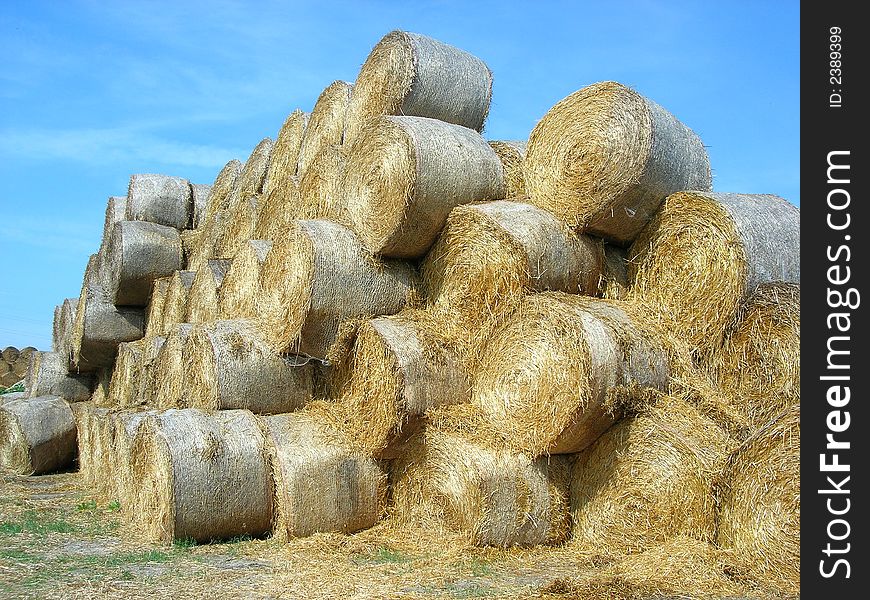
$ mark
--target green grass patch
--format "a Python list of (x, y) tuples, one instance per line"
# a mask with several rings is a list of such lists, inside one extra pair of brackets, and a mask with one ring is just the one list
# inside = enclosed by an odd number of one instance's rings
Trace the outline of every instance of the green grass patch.
[(383, 546), (378, 548), (375, 552), (371, 554), (367, 557), (367, 561), (376, 564), (400, 564), (410, 562), (415, 558), (396, 550)]
[(182, 538), (173, 540), (173, 549), (181, 551), (185, 551), (189, 550), (197, 545), (197, 541), (192, 538)]
[(24, 551), (12, 549), (14, 550), (0, 550), (0, 560), (9, 560), (19, 562), (32, 562), (38, 558)]
[(7, 521), (0, 523), (0, 534), (12, 535), (23, 533), (32, 533), (42, 535), (50, 533), (70, 533), (76, 531), (76, 527), (67, 521), (64, 516), (48, 515), (40, 513), (34, 510), (29, 510), (24, 513), (22, 520), (12, 521)]
[(0, 395), (11, 393), (21, 392), (25, 392), (25, 387), (23, 382), (19, 382), (7, 388), (0, 386)]
[(95, 499), (91, 499), (86, 501), (82, 502), (77, 506), (77, 510), (82, 511), (95, 511), (97, 508), (97, 504)]

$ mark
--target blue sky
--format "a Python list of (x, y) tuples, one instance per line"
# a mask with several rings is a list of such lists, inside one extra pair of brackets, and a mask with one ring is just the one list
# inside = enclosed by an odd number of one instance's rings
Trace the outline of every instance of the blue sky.
[(548, 108), (570, 93), (597, 81), (616, 79), (665, 106), (701, 136), (710, 153), (715, 190), (778, 194), (799, 205), (799, 2), (791, 1), (452, 2), (396, 2), (74, 1), (2, 1), (0, 9), (0, 190), (2, 257), (0, 293), (0, 345), (50, 347), (53, 307), (67, 297), (77, 297), (87, 257), (99, 247), (105, 202), (110, 195), (125, 195), (129, 174), (155, 172), (185, 177), (196, 183), (210, 183), (228, 159), (244, 160), (260, 139), (275, 136), (285, 117), (296, 107), (309, 111), (322, 89), (336, 79), (353, 81), (372, 46), (386, 33), (396, 28), (427, 34), (470, 51), (486, 61), (494, 73), (493, 103), (484, 135), (491, 139), (524, 139)]

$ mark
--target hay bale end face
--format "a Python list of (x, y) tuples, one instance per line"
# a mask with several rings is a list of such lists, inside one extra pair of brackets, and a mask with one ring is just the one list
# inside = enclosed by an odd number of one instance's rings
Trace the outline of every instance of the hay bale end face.
[(629, 276), (635, 281), (628, 299), (645, 304), (659, 317), (663, 325), (684, 337), (701, 355), (720, 345), (725, 329), (733, 320), (741, 300), (762, 284), (770, 282), (800, 283), (800, 213), (798, 208), (778, 196), (721, 193), (679, 192), (668, 197), (660, 210), (629, 251)]
[(263, 240), (248, 240), (233, 258), (217, 293), (217, 314), (224, 319), (252, 319), (256, 317), (259, 286), (260, 271), (268, 253), (272, 246), (272, 242)]
[(127, 221), (146, 221), (180, 230), (188, 228), (191, 220), (192, 197), (189, 181), (181, 178), (155, 174), (137, 174), (131, 176), (128, 189), (125, 216)]
[(49, 473), (70, 466), (76, 454), (76, 421), (68, 403), (61, 398), (54, 396), (39, 397), (6, 401), (0, 407), (0, 468), (16, 474), (25, 475)]
[(266, 345), (248, 321), (222, 321), (194, 327), (186, 339), (182, 357), (187, 391), (186, 400), (188, 406), (211, 410), (246, 409), (258, 414), (271, 414), (292, 412), (301, 408), (311, 400), (313, 394), (314, 372), (312, 363), (299, 364), (291, 358), (274, 353)]
[(262, 266), (260, 275), (257, 326), (266, 343), (276, 351), (308, 355), (322, 360), (327, 358), (343, 322), (397, 313), (415, 297), (417, 284), (417, 273), (409, 264), (394, 260), (378, 260), (369, 254), (350, 230), (326, 220), (292, 222), (286, 236), (273, 244)]
[(524, 172), (524, 163), (527, 150), (527, 141), (488, 141), (490, 145), (498, 156), (503, 166), (505, 183), (505, 198), (523, 198), (528, 195)]
[(553, 106), (530, 133), (525, 164), (525, 176), (532, 202), (552, 212), (571, 226), (624, 246), (630, 243), (650, 220), (665, 196), (681, 190), (711, 190), (711, 174), (708, 156), (699, 137), (662, 107), (627, 87), (614, 82), (602, 82), (583, 88)]
[(546, 452), (554, 454), (580, 452), (616, 421), (623, 400), (664, 392), (668, 389), (670, 372), (668, 353), (657, 332), (647, 325), (642, 314), (628, 304), (554, 292), (546, 292), (526, 297), (511, 318), (495, 329), (481, 352), (481, 358), (474, 374), (472, 400), (511, 446), (535, 456)]
[(182, 250), (179, 232), (171, 227), (143, 221), (123, 221), (116, 224), (106, 250), (105, 277), (106, 290), (112, 303), (118, 306), (132, 306), (143, 307), (148, 304), (153, 282), (158, 278), (172, 275), (173, 272), (182, 268)]
[(137, 482), (133, 524), (145, 536), (159, 543), (168, 544), (174, 540), (189, 539), (204, 542), (247, 535), (256, 537), (266, 534), (271, 528), (274, 491), (265, 454), (264, 437), (250, 411), (223, 411), (208, 413), (193, 409), (168, 411), (147, 417), (136, 432), (131, 449), (131, 472), (133, 480)]
[(306, 536), (318, 532), (337, 532), (350, 533), (371, 527), (378, 521), (384, 511), (386, 500), (386, 477), (374, 460), (351, 450), (348, 444), (340, 435), (324, 427), (304, 412), (266, 417), (261, 420), (266, 439), (275, 486), (276, 502), (275, 534), (279, 539)]
[(95, 381), (93, 376), (69, 373), (69, 364), (65, 356), (56, 352), (37, 352), (32, 355), (25, 381), (25, 387), (28, 391), (30, 397), (49, 396), (59, 396), (70, 402), (76, 402), (89, 400), (95, 385)]
[(800, 408), (799, 404), (789, 408), (758, 431), (733, 452), (717, 481), (716, 492), (719, 507), (716, 542), (723, 548), (733, 549), (760, 580), (788, 593), (798, 593), (800, 588)]
[(376, 254), (408, 258), (421, 257), (431, 245), (443, 227), (450, 212), (455, 206), (474, 201), (503, 199), (505, 190), (503, 168), (497, 155), (481, 136), (471, 129), (423, 117), (382, 117), (369, 122), (357, 141), (350, 148), (344, 173), (343, 187), (350, 221), (366, 247)]
[(394, 30), (379, 41), (364, 63), (353, 87), (346, 117), (345, 143), (353, 143), (370, 119), (382, 115), (403, 115), (427, 117), (481, 131), (488, 114), (492, 91), (492, 73), (483, 61), (465, 51), (423, 35)]

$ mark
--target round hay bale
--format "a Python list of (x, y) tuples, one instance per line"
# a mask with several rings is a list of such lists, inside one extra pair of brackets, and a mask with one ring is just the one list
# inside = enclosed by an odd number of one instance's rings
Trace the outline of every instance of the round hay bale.
[(716, 540), (720, 547), (733, 549), (757, 578), (788, 593), (798, 593), (800, 586), (800, 404), (792, 406), (759, 430), (732, 453), (717, 482), (716, 493), (719, 507)]
[(234, 257), (217, 293), (217, 312), (221, 319), (254, 319), (257, 314), (258, 285), (261, 268), (272, 245), (272, 242), (261, 240), (249, 240)]
[(63, 315), (63, 305), (60, 304), (55, 306), (53, 313), (52, 330), (52, 346), (51, 350), (55, 352), (62, 351), (61, 346), (62, 341), (61, 338), (61, 322)]
[(129, 220), (126, 218), (127, 206), (127, 197), (117, 196), (112, 196), (108, 198), (105, 214), (101, 242), (101, 250), (107, 245), (114, 229), (115, 224), (124, 220)]
[(177, 324), (168, 333), (155, 358), (152, 367), (152, 377), (146, 403), (161, 409), (184, 407), (187, 401), (187, 395), (191, 390), (187, 383), (188, 376), (192, 375), (184, 372), (184, 357), (183, 352), (188, 337), (193, 328), (192, 324)]
[(0, 469), (19, 475), (41, 474), (56, 471), (70, 465), (75, 458), (76, 448), (76, 425), (74, 416), (67, 402), (61, 398), (53, 396), (40, 397), (5, 401), (0, 407)]
[(18, 359), (20, 354), (18, 349), (12, 346), (8, 346), (2, 350), (2, 360), (8, 364), (12, 364)]
[(604, 266), (599, 286), (603, 298), (618, 300), (623, 299), (627, 296), (631, 283), (628, 273), (627, 251), (623, 248), (605, 243), (603, 247), (604, 253)]
[(294, 413), (261, 418), (276, 493), (275, 502), (276, 509), (274, 535), (279, 539), (305, 536), (320, 532), (334, 532), (351, 533), (374, 526), (384, 512), (387, 490), (386, 477), (374, 460), (352, 450), (346, 441), (339, 435), (304, 413)]
[[(22, 379), (26, 377), (33, 355), (27, 356), (20, 354), (17, 360), (10, 365), (11, 372), (19, 379)], [(68, 361), (64, 361), (68, 366)]]
[(139, 221), (123, 221), (116, 224), (109, 242), (105, 259), (106, 290), (113, 304), (120, 306), (132, 306), (143, 307), (148, 304), (153, 281), (161, 277), (169, 276), (175, 271), (181, 269), (183, 259), (180, 235), (176, 229), (154, 223)]
[(191, 220), (192, 202), (190, 184), (188, 180), (177, 177), (155, 174), (133, 174), (130, 179), (127, 196), (125, 215), (126, 221), (146, 221), (180, 230), (188, 228)]
[(157, 356), (168, 338), (161, 336), (154, 336), (147, 338), (149, 343), (142, 349), (141, 361), (138, 378), (135, 380), (136, 386), (131, 398), (134, 406), (144, 405), (154, 401), (159, 380), (156, 375), (157, 371)]
[(790, 406), (800, 402), (800, 286), (776, 283), (761, 284), (739, 307), (735, 321), (726, 332), (722, 346), (713, 352), (708, 365), (715, 379), (735, 408), (745, 414), (752, 430), (760, 428)]
[(524, 203), (512, 201), (495, 201), (486, 203), (459, 206), (452, 211), (443, 232), (425, 259), (421, 269), (430, 302), (435, 310), (453, 314), (462, 325), (470, 330), (479, 331), (515, 307), (525, 293), (537, 291), (552, 290), (591, 295), (597, 293), (603, 262), (600, 244), (585, 236), (577, 236), (548, 212)]
[(236, 189), (238, 180), (242, 174), (243, 166), (239, 160), (234, 159), (226, 163), (217, 176), (213, 184), (210, 192), (204, 221), (201, 227), (207, 229), (212, 225), (212, 221), (215, 215), (228, 207), (234, 189)]
[(117, 465), (115, 461), (114, 442), (114, 427), (112, 409), (98, 407), (92, 411), (88, 422), (89, 432), (88, 437), (92, 446), (92, 488), (95, 495), (113, 499), (117, 498), (117, 492), (116, 481), (118, 476)]
[(322, 360), (327, 357), (343, 322), (397, 313), (414, 297), (417, 275), (413, 267), (402, 261), (376, 259), (369, 254), (351, 231), (337, 224), (322, 220), (292, 222), (285, 238), (274, 242), (260, 271), (257, 323), (266, 343), (276, 351), (308, 355)]
[(504, 170), (505, 190), (505, 197), (510, 198), (526, 197), (528, 195), (523, 168), (527, 149), (527, 141), (488, 141), (501, 162)]
[(39, 351), (35, 347), (31, 346), (27, 346), (20, 349), (19, 352), (19, 359), (29, 360), (33, 353)]
[(622, 401), (668, 390), (670, 372), (668, 352), (655, 330), (647, 326), (643, 314), (628, 304), (554, 292), (546, 292), (526, 297), (520, 304), (511, 319), (494, 329), (483, 350), (474, 375), (472, 400), (509, 445), (532, 455), (571, 453), (582, 451), (616, 421)]
[(200, 227), (204, 223), (213, 186), (205, 184), (195, 184), (191, 183), (192, 211), (191, 227), (195, 229)]
[(733, 442), (714, 422), (704, 417), (693, 406), (674, 398), (663, 398), (639, 414), (626, 417), (609, 429), (575, 459), (571, 486), (571, 500), (573, 517), (572, 544), (582, 551), (599, 551), (603, 548), (616, 554), (638, 552), (682, 534), (704, 541), (713, 541), (715, 508), (711, 492), (713, 480)]
[(455, 334), (451, 336), (442, 322), (422, 310), (407, 310), (395, 315), (367, 320), (357, 328), (344, 364), (337, 365), (338, 379), (346, 379), (333, 384), (337, 389), (341, 401), (325, 405), (324, 421), (345, 434), (350, 442), (363, 453), (380, 458), (388, 458), (392, 450), (417, 427), (419, 421), (431, 408), (470, 401), (471, 392), (470, 374), (460, 358), (462, 338)]
[(711, 176), (709, 158), (699, 137), (662, 107), (627, 87), (615, 82), (601, 82), (586, 87), (570, 95), (553, 106), (530, 133), (525, 164), (525, 177), (532, 202), (550, 211), (571, 226), (624, 246), (631, 242), (651, 219), (666, 195), (682, 190), (711, 190)]
[(325, 88), (315, 103), (302, 138), (297, 163), (297, 174), (300, 178), (304, 177), (315, 158), (323, 148), (342, 144), (345, 126), (347, 110), (350, 99), (353, 84), (343, 81), (335, 81)]
[(95, 406), (102, 407), (110, 407), (111, 403), (109, 399), (109, 386), (110, 386), (113, 368), (100, 368), (93, 376), (95, 383), (93, 392), (90, 399)]
[(229, 321), (225, 320), (193, 328), (187, 338), (182, 354), (187, 392), (186, 400), (189, 407), (214, 410), (246, 409), (258, 414), (271, 414), (291, 412), (300, 409), (311, 400), (313, 392), (313, 364), (307, 363), (300, 366), (291, 358), (276, 354), (267, 347), (249, 322), (240, 320)]
[(235, 183), (232, 193), (225, 209), (231, 209), (234, 202), (240, 198), (246, 200), (262, 193), (267, 176), (267, 171), (274, 145), (273, 140), (267, 137), (261, 140), (252, 151)]
[(228, 220), (222, 235), (218, 237), (214, 247), (213, 254), (216, 258), (232, 259), (243, 245), (252, 237), (256, 226), (256, 220), (259, 213), (259, 205), (262, 201), (261, 196), (254, 196), (246, 197), (238, 196), (228, 210)]
[(353, 87), (346, 117), (345, 143), (354, 141), (371, 118), (383, 115), (406, 115), (427, 117), (481, 131), (488, 114), (492, 91), (492, 73), (483, 61), (467, 52), (423, 35), (394, 30), (380, 40), (364, 63)]
[(69, 298), (64, 300), (61, 306), (61, 313), (58, 321), (56, 331), (53, 327), (53, 349), (56, 342), (57, 346), (56, 351), (64, 355), (68, 361), (72, 360), (73, 331), (76, 323), (76, 314), (79, 298)]
[(137, 487), (131, 471), (131, 452), (134, 438), (140, 426), (149, 416), (158, 414), (157, 411), (133, 410), (120, 411), (112, 414), (114, 463), (116, 467), (115, 483), (116, 489), (116, 497), (121, 505), (122, 514), (126, 522), (131, 522), (133, 518), (132, 510), (135, 504), (135, 498)]
[(90, 431), (88, 425), (91, 414), (96, 408), (92, 401), (76, 403), (69, 405), (73, 413), (77, 433), (76, 437), (78, 469), (83, 483), (88, 485), (91, 481), (92, 465), (92, 445), (89, 436)]
[(108, 404), (117, 407), (126, 407), (133, 406), (138, 403), (136, 396), (142, 371), (143, 354), (147, 346), (152, 343), (152, 338), (146, 337), (139, 340), (120, 344), (108, 391)]
[(59, 353), (53, 352), (36, 352), (31, 358), (25, 381), (25, 385), (30, 397), (49, 396), (59, 396), (70, 402), (86, 401), (90, 399), (95, 383), (94, 376), (72, 374), (68, 372), (69, 365), (66, 357)]
[[(4, 362), (2, 367), (0, 367), (0, 371), (3, 375), (0, 375), (0, 386), (6, 387), (10, 387), (16, 384), (20, 379), (18, 375), (11, 371), (11, 369), (8, 364)], [(6, 369), (10, 369), (9, 371), (2, 372), (2, 369)]]
[(473, 545), (505, 547), (563, 543), (570, 529), (568, 485), (569, 479), (568, 457), (555, 456), (533, 459), (527, 455), (480, 444), (471, 437), (429, 426), (423, 433), (412, 438), (402, 457), (393, 462), (391, 477), (394, 511), (401, 520), (416, 523), (432, 520), (452, 530), (464, 533)]
[[(201, 243), (201, 239), (205, 232), (199, 229), (189, 229), (180, 232), (183, 260), (183, 264), (187, 265), (195, 255)], [(193, 271), (197, 269), (189, 269)]]
[(161, 332), (166, 332), (176, 324), (184, 322), (184, 318), (187, 312), (188, 296), (194, 280), (196, 273), (195, 271), (186, 270), (182, 271), (175, 271), (171, 277), (167, 289), (161, 316), (162, 323)]
[(344, 224), (348, 221), (343, 191), (341, 185), (341, 181), (345, 165), (345, 154), (341, 146), (323, 146), (318, 153), (312, 160), (304, 175), (299, 179), (299, 192), (302, 202), (303, 214), (299, 217), (310, 219), (325, 219)]
[(157, 278), (153, 283), (150, 299), (145, 313), (146, 329), (146, 335), (150, 336), (163, 334), (164, 330), (163, 326), (164, 322), (163, 315), (166, 305), (166, 298), (170, 284), (172, 280), (171, 276)]
[(660, 317), (663, 325), (685, 338), (692, 347), (703, 353), (720, 345), (725, 329), (733, 320), (741, 300), (763, 283), (775, 281), (790, 283), (800, 283), (800, 212), (795, 206), (778, 196), (719, 193), (681, 192), (669, 196), (654, 219), (631, 248), (629, 254), (629, 275), (634, 281), (629, 298), (645, 304)]
[(285, 185), (279, 188), (273, 188), (267, 196), (260, 202), (252, 239), (271, 241), (278, 239), (284, 236), (291, 222), (303, 216), (303, 207), (298, 188), (298, 182), (297, 178), (291, 178)]
[(282, 195), (282, 190), (297, 176), (297, 163), (303, 137), (309, 118), (309, 113), (296, 109), (288, 116), (280, 129), (266, 167), (263, 191), (263, 196)]
[(443, 227), (451, 210), (456, 206), (474, 201), (501, 199), (505, 197), (504, 172), (498, 156), (480, 135), (471, 129), (423, 117), (380, 117), (369, 122), (357, 141), (350, 148), (344, 173), (343, 185), (349, 218), (365, 246), (376, 254), (409, 258), (421, 257), (431, 245)]
[(213, 322), (219, 318), (218, 291), (231, 265), (232, 261), (224, 259), (212, 259), (202, 268), (197, 271), (188, 294), (187, 310), (185, 321), (194, 324)]
[(274, 490), (265, 453), (264, 438), (255, 418), (249, 411), (234, 410), (208, 413), (193, 409), (167, 411), (157, 416), (148, 416), (138, 429), (131, 448), (131, 474), (138, 487), (133, 511), (135, 527), (147, 537), (158, 543), (168, 544), (175, 540), (191, 539), (202, 542), (243, 536), (260, 536), (269, 532), (272, 522)]

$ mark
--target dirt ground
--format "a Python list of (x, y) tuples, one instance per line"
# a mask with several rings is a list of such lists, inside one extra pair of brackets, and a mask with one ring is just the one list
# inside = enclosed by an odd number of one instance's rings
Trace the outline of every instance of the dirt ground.
[[(568, 548), (505, 550), (474, 548), (455, 535), (399, 530), (388, 521), (358, 535), (320, 534), (286, 543), (271, 539), (241, 539), (204, 545), (178, 544), (166, 548), (138, 540), (125, 523), (118, 502), (93, 496), (82, 485), (77, 472), (35, 477), (3, 476), (0, 497), (0, 598), (149, 598), (287, 598), (580, 598), (570, 583), (579, 576), (590, 577), (600, 566), (596, 557), (579, 555)], [(665, 594), (613, 589), (595, 592), (595, 598), (692, 598), (684, 594)]]

